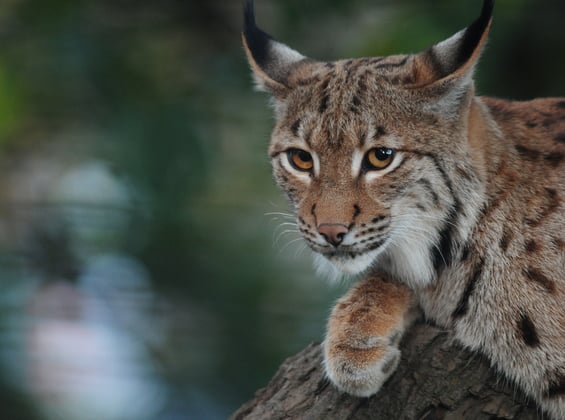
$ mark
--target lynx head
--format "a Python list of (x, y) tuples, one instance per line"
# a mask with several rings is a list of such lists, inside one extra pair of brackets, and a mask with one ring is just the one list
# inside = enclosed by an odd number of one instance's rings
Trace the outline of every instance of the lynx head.
[[(474, 94), (472, 75), (490, 26), (494, 0), (485, 0), (480, 17), (467, 28), (419, 54), (343, 60), (332, 62), (315, 61), (275, 40), (256, 26), (252, 0), (246, 4), (243, 43), (258, 89), (272, 94), (276, 120), (269, 151), (276, 180), (288, 196), (295, 210), (300, 230), (312, 250), (325, 262), (345, 273), (359, 273), (373, 267), (390, 270), (393, 274), (408, 281), (420, 283), (430, 281), (454, 251), (452, 245), (465, 231), (456, 217), (472, 217), (472, 212), (461, 208), (461, 193), (471, 198), (479, 193), (468, 140), (468, 119)], [(466, 175), (461, 182), (455, 176)]]

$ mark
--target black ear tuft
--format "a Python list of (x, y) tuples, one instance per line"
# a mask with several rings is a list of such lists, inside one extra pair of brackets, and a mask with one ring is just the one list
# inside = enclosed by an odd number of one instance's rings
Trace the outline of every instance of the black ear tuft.
[(306, 59), (302, 54), (279, 42), (263, 31), (256, 25), (253, 0), (247, 0), (244, 6), (244, 26), (242, 36), (243, 46), (249, 62), (256, 85), (259, 90), (269, 92), (279, 99), (285, 97), (291, 85), (291, 74), (296, 68), (296, 64)]
[(456, 79), (466, 82), (471, 81), (474, 69), (487, 38), (491, 22), (494, 0), (484, 0), (480, 16), (465, 29), (458, 32), (449, 38), (435, 45), (418, 56), (417, 63), (421, 64), (417, 68), (416, 85), (423, 86), (448, 78), (452, 80)]
[(485, 31), (491, 20), (495, 0), (484, 0), (482, 8), (481, 14), (465, 31), (458, 51), (458, 55), (456, 59), (456, 67), (463, 65), (469, 58), (477, 47)]
[(258, 65), (263, 68), (266, 66), (269, 59), (269, 51), (270, 43), (273, 39), (272, 37), (263, 31), (256, 25), (254, 9), (254, 0), (247, 0), (244, 6), (244, 26), (243, 33), (248, 47), (253, 56), (253, 58)]

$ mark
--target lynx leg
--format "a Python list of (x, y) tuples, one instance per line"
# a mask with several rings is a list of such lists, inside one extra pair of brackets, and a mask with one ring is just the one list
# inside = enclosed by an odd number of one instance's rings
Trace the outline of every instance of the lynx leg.
[(399, 342), (407, 326), (413, 321), (417, 314), (412, 293), (406, 286), (374, 276), (370, 276), (359, 283), (338, 301), (329, 318), (327, 335), (324, 344), (324, 363), (327, 376), (341, 390), (356, 396), (365, 397), (376, 393), (396, 368), (400, 358)]

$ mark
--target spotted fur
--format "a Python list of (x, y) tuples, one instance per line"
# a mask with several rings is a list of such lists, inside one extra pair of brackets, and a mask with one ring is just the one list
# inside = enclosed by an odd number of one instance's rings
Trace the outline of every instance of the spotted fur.
[[(263, 32), (256, 25), (251, 1), (247, 3), (243, 42), (258, 88), (272, 94), (276, 120), (269, 151), (276, 180), (288, 196), (297, 216), (298, 226), (321, 267), (361, 275), (361, 280), (339, 301), (332, 311), (324, 344), (326, 373), (338, 388), (361, 397), (376, 393), (399, 361), (398, 341), (419, 308), (429, 320), (452, 330), (459, 343), (487, 355), (497, 369), (521, 387), (552, 419), (565, 419), (565, 98), (515, 102), (475, 96), (472, 74), (490, 29), (493, 0), (485, 0), (480, 17), (465, 29), (419, 54), (320, 62), (307, 58)], [(308, 169), (300, 168), (292, 159), (294, 149), (304, 151)]]

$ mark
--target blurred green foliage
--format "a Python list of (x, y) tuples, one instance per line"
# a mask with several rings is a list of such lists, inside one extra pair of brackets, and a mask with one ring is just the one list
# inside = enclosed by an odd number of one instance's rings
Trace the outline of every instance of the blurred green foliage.
[[(3, 172), (11, 171), (11, 162), (39, 157), (49, 148), (59, 149), (62, 162), (97, 158), (110, 163), (115, 172), (129, 181), (137, 193), (135, 216), (121, 250), (135, 256), (148, 268), (156, 290), (183, 310), (174, 324), (165, 352), (159, 358), (179, 400), (186, 401), (187, 417), (223, 418), (267, 381), (283, 358), (313, 340), (320, 340), (330, 303), (346, 286), (329, 286), (314, 277), (305, 251), (287, 244), (296, 237), (286, 233), (265, 213), (289, 211), (272, 182), (265, 150), (272, 120), (266, 97), (252, 92), (251, 81), (240, 43), (240, 1), (59, 0), (12, 0), (0, 3), (0, 152)], [(391, 1), (346, 0), (280, 1), (256, 1), (258, 21), (269, 33), (308, 55), (323, 59), (419, 51), (465, 27), (479, 12), (478, 1)], [(565, 94), (565, 66), (563, 21), (565, 1), (498, 0), (489, 44), (478, 70), (478, 90), (481, 94), (517, 98)], [(4, 413), (22, 413), (33, 404), (2, 387), (0, 393)]]

